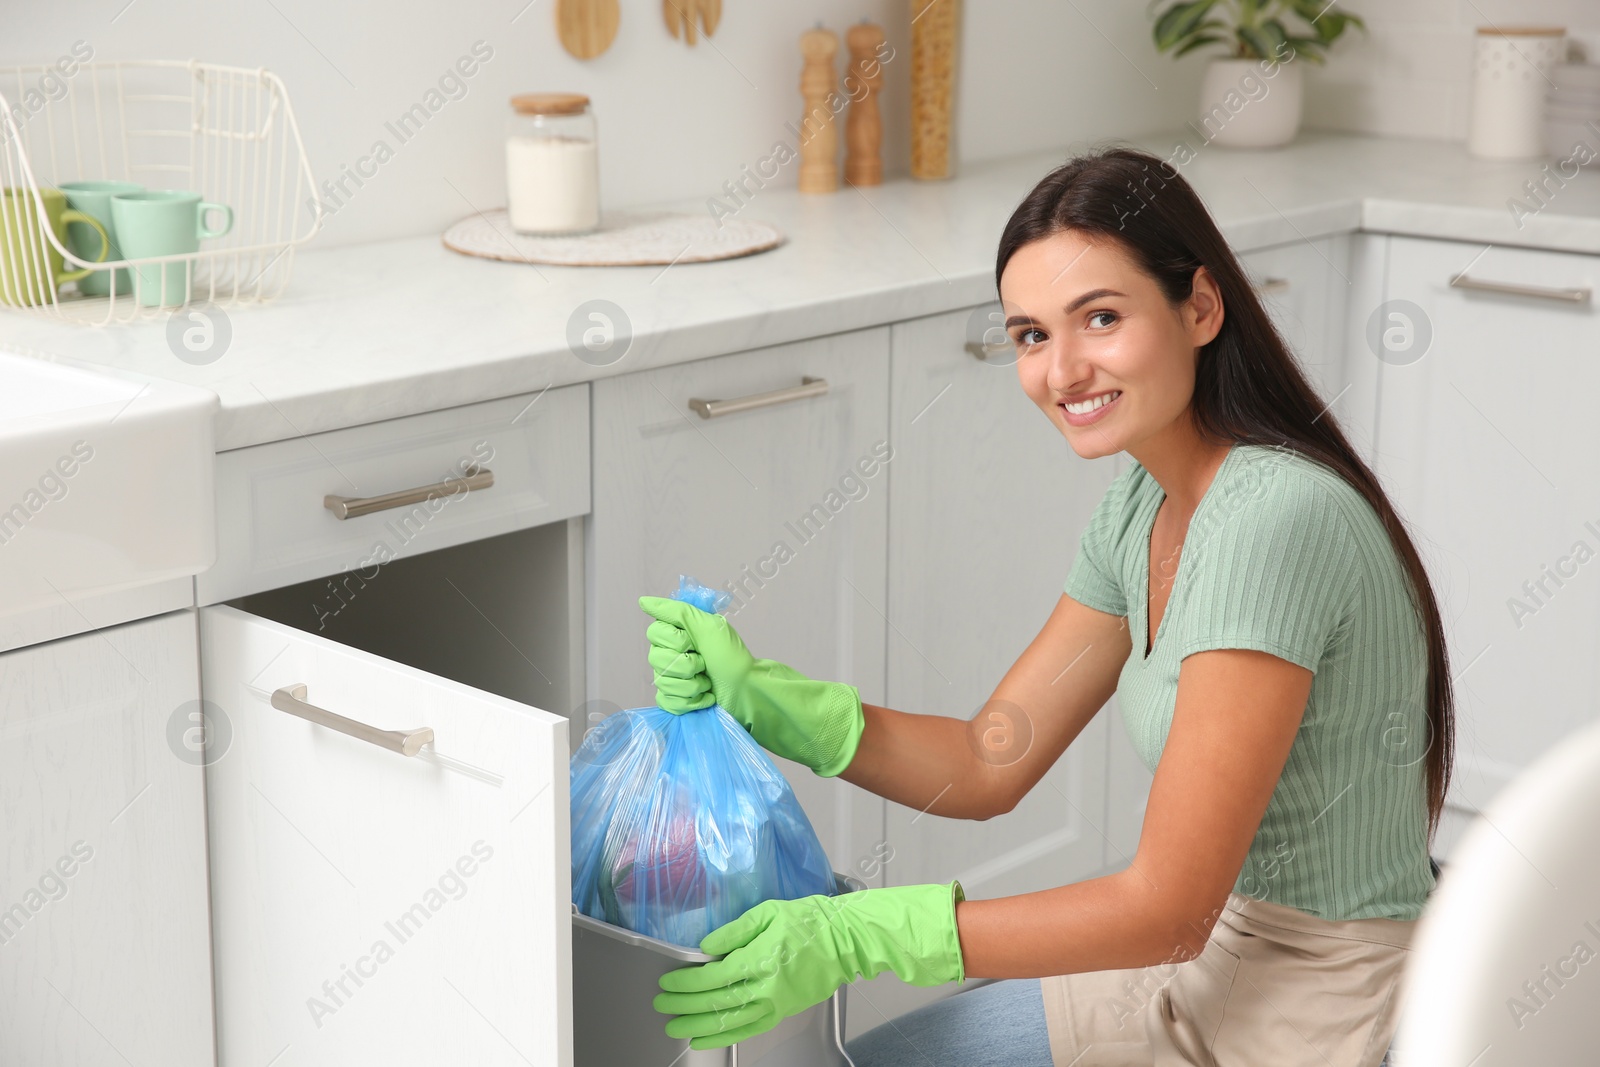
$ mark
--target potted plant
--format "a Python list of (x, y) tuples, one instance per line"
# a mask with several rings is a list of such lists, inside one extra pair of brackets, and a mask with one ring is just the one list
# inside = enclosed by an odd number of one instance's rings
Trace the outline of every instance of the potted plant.
[(1211, 60), (1204, 76), (1199, 97), (1199, 131), (1209, 143), (1238, 147), (1272, 147), (1290, 143), (1298, 131), (1301, 114), (1302, 86), (1300, 57), (1321, 66), (1330, 47), (1350, 25), (1366, 30), (1361, 18), (1338, 9), (1328, 0), (1152, 0), (1153, 36), (1157, 50), (1178, 56), (1215, 43), (1229, 49)]

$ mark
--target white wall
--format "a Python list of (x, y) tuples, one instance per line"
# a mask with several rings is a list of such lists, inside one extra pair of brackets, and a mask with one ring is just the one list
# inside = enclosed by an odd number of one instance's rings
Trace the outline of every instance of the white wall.
[[(867, 16), (883, 25), (897, 54), (885, 68), (886, 163), (891, 176), (906, 173), (910, 8), (917, 0), (815, 0), (808, 4), (727, 0), (717, 35), (691, 48), (667, 35), (658, 0), (622, 0), (622, 27), (610, 50), (593, 61), (577, 61), (561, 50), (554, 31), (554, 0), (362, 0), (234, 0), (96, 0), (91, 4), (11, 4), (0, 18), (0, 63), (49, 62), (84, 39), (98, 59), (189, 58), (271, 69), (287, 81), (316, 176), (332, 179), (385, 138), (396, 153), (339, 208), (318, 240), (321, 245), (435, 233), (472, 211), (504, 204), (502, 139), (509, 95), (523, 91), (574, 90), (590, 94), (600, 123), (603, 198), (608, 208), (710, 196), (793, 134), (785, 127), (801, 113), (797, 36), (819, 20), (841, 34), (850, 22)], [(1175, 61), (1154, 51), (1144, 2), (1123, 0), (964, 0), (956, 147), (963, 161), (1175, 129), (1190, 117), (1204, 53)], [(1339, 42), (1328, 70), (1311, 72), (1307, 126), (1421, 137), (1463, 138), (1472, 28), (1479, 23), (1551, 22), (1600, 31), (1600, 6), (1592, 0), (1339, 0), (1368, 15), (1372, 33)], [(480, 39), (494, 55), (414, 138), (400, 145), (384, 124), (417, 102)], [(774, 182), (793, 185), (793, 163)]]
[(1463, 140), (1467, 134), (1471, 77), (1477, 27), (1557, 26), (1567, 28), (1574, 57), (1600, 63), (1600, 4), (1593, 0), (1339, 0), (1341, 8), (1363, 16), (1369, 32), (1347, 31), (1326, 68), (1312, 71), (1307, 80), (1306, 121), (1311, 126), (1392, 136)]
[[(318, 244), (436, 233), (470, 211), (504, 204), (503, 139), (509, 96), (524, 91), (571, 90), (590, 94), (600, 126), (603, 199), (609, 207), (714, 195), (745, 166), (767, 156), (800, 115), (798, 35), (819, 21), (839, 33), (866, 15), (883, 26), (898, 54), (885, 67), (886, 164), (892, 175), (908, 169), (909, 0), (815, 0), (809, 4), (727, 0), (716, 36), (691, 48), (667, 34), (659, 0), (621, 0), (622, 26), (610, 50), (592, 61), (578, 61), (563, 52), (555, 35), (553, 0), (392, 0), (275, 0), (246, 3), (185, 0), (98, 0), (89, 4), (17, 4), (0, 17), (0, 64), (51, 61), (83, 38), (99, 59), (188, 58), (271, 69), (287, 82), (318, 179), (334, 176), (386, 137), (396, 153), (330, 220)], [(958, 109), (959, 149), (970, 159), (1175, 127), (1186, 117), (1201, 65), (1154, 55), (1142, 6), (1120, 0), (967, 0)], [(480, 38), (493, 49), (493, 57), (415, 138), (399, 146), (383, 125), (418, 100)], [(791, 163), (774, 181), (793, 186), (795, 166)]]

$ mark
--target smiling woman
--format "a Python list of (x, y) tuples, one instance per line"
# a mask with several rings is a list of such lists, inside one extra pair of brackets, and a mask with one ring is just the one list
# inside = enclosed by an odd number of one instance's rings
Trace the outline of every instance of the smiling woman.
[(755, 658), (723, 617), (660, 619), (647, 630), (661, 698), (717, 699), (765, 746), (912, 809), (942, 817), (984, 820), (1010, 812), (1039, 782), (1115, 692), (1132, 743), (1154, 776), (1136, 855), (1124, 871), (1027, 894), (968, 900), (960, 882), (886, 886), (831, 899), (770, 900), (709, 935), (701, 948), (724, 959), (664, 975), (656, 1006), (697, 1050), (739, 1042), (828, 997), (839, 985), (888, 970), (918, 986), (1000, 979), (894, 1019), (846, 1045), (856, 1067), (959, 1063), (966, 1067), (1256, 1063), (1285, 1067), (1371, 1067), (1383, 1058), (1399, 1017), (1399, 983), (1413, 928), (1435, 879), (1428, 850), (1449, 777), (1453, 711), (1440, 618), (1427, 577), (1400, 520), (1279, 337), (1205, 208), (1180, 175), (1145, 153), (1112, 148), (1074, 158), (1045, 177), (1017, 208), (1001, 236), (996, 277), (1021, 387), (1084, 460), (1128, 452), (1136, 461), (1112, 483), (1092, 515), (1054, 612), (1001, 680), (984, 708), (1005, 707), (1031, 738), (1022, 755), (999, 764), (985, 758), (989, 714), (964, 720), (864, 704), (854, 685), (810, 679), (776, 661)]
[[(1399, 1020), (1399, 983), (1413, 928), (1435, 879), (1428, 849), (1449, 780), (1452, 706), (1441, 621), (1424, 568), (1397, 515), (1284, 344), (1198, 197), (1174, 169), (1146, 154), (1114, 147), (1076, 157), (1045, 177), (1015, 211), (1001, 238), (995, 275), (1021, 387), (1085, 460), (1128, 452), (1135, 462), (1111, 484), (1084, 532), (1055, 614), (994, 692), (1030, 716), (1035, 745), (990, 784), (1002, 812), (1026, 794), (1115, 690), (1130, 739), (1154, 777), (1137, 853), (1124, 872), (1037, 893), (955, 906), (964, 974), (1003, 979), (984, 989), (985, 1031), (1005, 1030), (1008, 1040), (973, 1042), (966, 994), (935, 1003), (860, 1036), (847, 1048), (858, 1067), (891, 1067), (959, 1049), (962, 1063), (1377, 1065)], [(843, 778), (911, 805), (956, 772), (936, 756), (935, 728), (920, 717), (868, 707), (867, 734)]]

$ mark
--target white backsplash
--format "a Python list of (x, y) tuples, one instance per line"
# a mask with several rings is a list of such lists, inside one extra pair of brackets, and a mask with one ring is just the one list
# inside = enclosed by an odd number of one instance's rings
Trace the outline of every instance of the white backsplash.
[(1312, 70), (1306, 82), (1305, 115), (1307, 124), (1319, 128), (1393, 136), (1464, 141), (1467, 133), (1474, 40), (1478, 27), (1565, 26), (1574, 56), (1600, 63), (1600, 4), (1592, 0), (1338, 0), (1339, 8), (1358, 14), (1367, 22), (1368, 33), (1348, 29), (1325, 68)]
[[(910, 0), (816, 0), (803, 4), (726, 0), (717, 33), (692, 48), (667, 34), (659, 2), (623, 0), (620, 31), (610, 49), (592, 61), (577, 61), (561, 49), (554, 28), (554, 0), (392, 0), (386, 4), (292, 0), (245, 4), (195, 0), (110, 0), (96, 9), (77, 4), (16, 5), (0, 17), (0, 64), (51, 62), (79, 40), (90, 42), (98, 59), (189, 58), (270, 69), (286, 80), (317, 179), (335, 180), (368, 157), (360, 185), (346, 177), (345, 195), (317, 241), (319, 246), (440, 232), (458, 218), (505, 203), (504, 129), (511, 94), (533, 91), (575, 91), (590, 94), (598, 123), (603, 208), (725, 195), (724, 185), (757, 170), (803, 116), (797, 36), (820, 21), (840, 35), (863, 16), (881, 24), (897, 53), (884, 66), (885, 163), (890, 177), (908, 171)], [(1143, 6), (1123, 0), (965, 0), (957, 108), (957, 148), (968, 161), (1086, 140), (1176, 128), (1187, 117), (1202, 65), (1155, 55)], [(444, 96), (420, 130), (395, 132), (396, 119), (424, 99), (479, 40), (492, 54), (453, 96)], [(788, 163), (770, 182), (793, 188), (797, 164)]]
[[(382, 5), (283, 0), (265, 4), (222, 4), (207, 0), (113, 0), (105, 6), (24, 4), (0, 17), (0, 64), (50, 62), (86, 41), (97, 59), (189, 58), (270, 69), (286, 80), (318, 181), (342, 183), (318, 246), (440, 232), (457, 218), (505, 203), (504, 124), (514, 92), (566, 90), (589, 93), (599, 122), (602, 207), (613, 208), (665, 200), (727, 198), (726, 184), (749, 181), (781, 141), (793, 147), (800, 108), (797, 36), (819, 20), (839, 33), (864, 16), (882, 24), (897, 54), (884, 66), (885, 169), (892, 178), (908, 171), (909, 0), (819, 0), (803, 5), (727, 0), (718, 33), (692, 48), (668, 36), (655, 3), (623, 3), (621, 30), (608, 52), (586, 63), (566, 55), (555, 38), (552, 0), (398, 0)], [(1144, 2), (1118, 0), (964, 0), (954, 146), (965, 162), (1176, 129), (1192, 116), (1205, 55), (1175, 60), (1154, 51)], [(1367, 16), (1372, 32), (1339, 41), (1328, 68), (1310, 72), (1307, 126), (1380, 134), (1457, 139), (1464, 137), (1471, 38), (1477, 23), (1557, 23), (1600, 37), (1600, 5), (1588, 0), (1339, 0)], [(473, 74), (438, 95), (422, 128), (395, 133), (400, 115), (424, 103), (463, 59), (477, 59)], [(789, 163), (769, 182), (792, 188), (797, 164)]]

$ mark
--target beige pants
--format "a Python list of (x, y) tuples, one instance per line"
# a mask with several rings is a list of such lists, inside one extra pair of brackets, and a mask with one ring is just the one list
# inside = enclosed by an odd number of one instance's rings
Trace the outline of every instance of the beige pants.
[(1376, 918), (1332, 922), (1286, 906), (1231, 893), (1200, 954), (1189, 962), (1046, 977), (1041, 982), (1053, 1067), (1233, 1067), (1238, 1064), (1283, 1067), (1373, 1067), (1381, 1063), (1399, 1021), (1400, 978), (1416, 922)]

